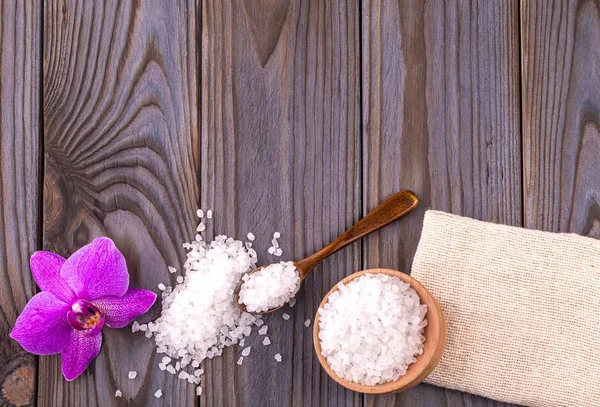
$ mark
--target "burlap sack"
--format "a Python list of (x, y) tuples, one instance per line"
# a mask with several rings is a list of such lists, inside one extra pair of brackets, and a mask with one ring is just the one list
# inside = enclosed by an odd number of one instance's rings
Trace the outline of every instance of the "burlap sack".
[(439, 301), (447, 318), (448, 334), (446, 349), (439, 365), (426, 381), (435, 385), (477, 394), (498, 400), (531, 406), (600, 406), (600, 241), (572, 234), (556, 234), (488, 223), (435, 211), (428, 211), (425, 216), (422, 235), (412, 267), (411, 275), (423, 284)]

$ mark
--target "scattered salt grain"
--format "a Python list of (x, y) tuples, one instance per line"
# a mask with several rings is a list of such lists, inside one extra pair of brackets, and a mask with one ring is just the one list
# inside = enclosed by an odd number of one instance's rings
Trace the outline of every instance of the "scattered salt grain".
[(282, 360), (282, 358), (280, 354), (278, 352), (274, 357), (277, 362), (281, 362)]
[(279, 237), (281, 236), (280, 232), (276, 232), (278, 231), (274, 232), (273, 237), (275, 239), (281, 238)]
[(290, 315), (286, 314), (288, 313), (283, 313), (285, 314), (282, 314), (282, 318), (285, 320), (289, 320), (290, 319)]
[(170, 357), (166, 356), (164, 357), (163, 357), (161, 361), (166, 365), (170, 363), (172, 359)]
[(168, 266), (168, 271), (171, 273), (176, 273), (177, 271), (174, 267), (170, 266)]
[(245, 342), (245, 338), (242, 338), (239, 342), (239, 346), (242, 347), (244, 346)]
[(158, 289), (161, 291), (165, 291), (166, 290), (166, 286), (162, 283), (159, 283), (158, 285)]
[(198, 218), (203, 218), (204, 216), (204, 211), (202, 209), (198, 209), (196, 213), (197, 213)]
[(321, 352), (334, 372), (343, 379), (366, 385), (374, 385), (393, 381), (405, 374), (408, 366), (416, 361), (416, 356), (423, 353), (423, 329), (427, 324), (425, 317), (427, 310), (426, 305), (421, 305), (419, 297), (415, 290), (398, 278), (382, 274), (366, 274), (346, 284), (339, 283), (336, 290), (330, 295), (327, 303), (318, 310), (319, 320), (319, 338), (321, 346)]
[(280, 248), (276, 248), (273, 253), (273, 255), (278, 257), (282, 256), (283, 252), (284, 251)]
[(201, 232), (205, 230), (206, 228), (203, 222), (200, 222), (198, 226), (197, 227), (197, 232)]
[(271, 342), (269, 338), (270, 337), (265, 337), (262, 343), (264, 346), (268, 346)]
[(140, 325), (139, 326), (139, 330), (143, 332), (145, 332), (147, 329), (147, 324), (142, 324)]
[(272, 246), (270, 247), (269, 247), (267, 251), (268, 251), (269, 254), (274, 254), (274, 253), (276, 249), (276, 248)]
[(196, 395), (199, 396), (202, 394), (202, 387), (200, 386), (199, 385), (196, 389)]
[(122, 397), (122, 392), (120, 390), (116, 390), (115, 393), (115, 397)]
[(132, 325), (132, 332), (136, 332), (139, 331), (140, 324), (136, 321), (134, 321)]
[(201, 376), (204, 372), (204, 370), (202, 369), (196, 369), (194, 372), (194, 376), (199, 377), (197, 376)]
[(239, 358), (237, 362), (238, 365), (242, 365), (244, 357), (243, 356)]
[(160, 389), (158, 390), (154, 393), (154, 395), (156, 398), (160, 398), (162, 396), (162, 392)]
[(251, 347), (248, 347), (244, 349), (243, 350), (241, 354), (241, 355), (245, 357), (249, 355), (251, 350)]
[(258, 332), (260, 335), (264, 335), (266, 334), (268, 330), (268, 326), (266, 325), (265, 325), (261, 327)]
[(158, 364), (159, 369), (162, 371), (166, 370), (166, 366), (165, 364), (161, 362), (161, 363)]
[(210, 210), (207, 210), (206, 214), (207, 218), (211, 219), (212, 217), (212, 210), (208, 209)]
[(311, 323), (311, 321), (312, 320), (308, 319), (304, 322), (305, 327), (309, 327)]
[(200, 377), (182, 374), (188, 364), (197, 369), (205, 359), (221, 355), (224, 347), (239, 342), (243, 347), (243, 338), (250, 335), (253, 325), (260, 326), (258, 322), (260, 317), (243, 312), (236, 306), (233, 292), (242, 277), (256, 267), (257, 253), (252, 249), (247, 249), (243, 242), (224, 236), (216, 236), (213, 241), (203, 241), (200, 235), (196, 235), (196, 240), (182, 245), (188, 251), (186, 260), (181, 271), (187, 277), (177, 276), (178, 284), (173, 288), (167, 287), (162, 295), (162, 311), (160, 317), (152, 323), (149, 334), (153, 336), (157, 347), (157, 352), (177, 361), (174, 366), (163, 361), (167, 372), (191, 383), (200, 384)]
[(273, 308), (280, 307), (289, 301), (298, 292), (300, 285), (300, 277), (298, 271), (292, 261), (271, 264), (254, 273), (243, 276), (243, 283), (239, 292), (239, 303), (246, 305), (247, 310), (251, 312), (263, 312)]
[(288, 302), (288, 306), (291, 308), (293, 308), (294, 307), (296, 303), (296, 299), (294, 298), (293, 298)]
[(129, 379), (135, 379), (137, 375), (137, 372), (135, 371), (129, 371), (128, 376)]
[(254, 241), (255, 239), (255, 235), (252, 233), (248, 233), (247, 235), (247, 239), (250, 241)]

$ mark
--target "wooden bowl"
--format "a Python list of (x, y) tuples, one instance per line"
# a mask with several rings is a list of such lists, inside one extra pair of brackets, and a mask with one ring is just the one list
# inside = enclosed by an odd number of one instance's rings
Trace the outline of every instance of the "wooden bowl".
[[(425, 340), (423, 353), (416, 357), (417, 361), (409, 366), (406, 373), (395, 381), (369, 386), (345, 380), (337, 375), (330, 367), (326, 359), (322, 356), (319, 336), (319, 313), (317, 312), (314, 319), (313, 332), (313, 341), (316, 354), (323, 368), (331, 378), (341, 385), (353, 391), (370, 394), (379, 394), (404, 391), (420, 383), (432, 372), (439, 362), (443, 354), (446, 341), (446, 321), (439, 303), (419, 282), (406, 274), (392, 269), (368, 269), (353, 274), (341, 280), (345, 284), (367, 273), (374, 274), (380, 273), (396, 277), (410, 285), (418, 294), (422, 303), (427, 305), (427, 316), (428, 324), (424, 329)], [(326, 304), (330, 295), (339, 288), (337, 284), (327, 293), (320, 305), (319, 310)]]

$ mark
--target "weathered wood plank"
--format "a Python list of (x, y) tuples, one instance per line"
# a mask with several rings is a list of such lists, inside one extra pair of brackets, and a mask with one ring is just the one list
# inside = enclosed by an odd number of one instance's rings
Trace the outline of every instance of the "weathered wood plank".
[[(111, 237), (126, 256), (132, 285), (155, 290), (159, 282), (174, 282), (175, 276), (168, 273), (166, 266), (172, 264), (179, 268), (185, 258), (181, 244), (194, 235), (195, 210), (199, 202), (199, 147), (196, 48), (196, 6), (194, 1), (86, 2), (74, 1), (46, 1), (44, 9), (44, 137), (45, 159), (44, 194), (44, 248), (67, 256), (100, 234)], [(40, 357), (38, 406), (107, 406), (126, 401), (132, 405), (166, 404), (180, 406), (198, 404), (193, 387), (159, 370), (153, 341), (131, 333), (128, 329), (116, 330), (104, 329), (103, 347), (96, 361), (75, 381), (67, 382), (62, 378), (59, 357)], [(142, 320), (147, 321), (157, 317), (160, 307), (157, 303)], [(152, 394), (160, 388), (166, 396), (157, 401)], [(128, 380), (128, 370), (138, 371), (138, 379)], [(123, 391), (123, 399), (115, 399), (115, 389)]]
[(22, 1), (10, 0), (0, 2), (0, 94), (0, 405), (30, 406), (34, 404), (37, 375), (36, 358), (22, 349), (9, 335), (17, 317), (27, 302), (37, 292), (29, 270), (29, 257), (37, 248), (40, 241), (38, 236), (40, 191), (39, 152), (39, 127), (41, 56), (40, 47), (41, 19), (41, 3), (35, 0)]
[[(364, 203), (366, 212), (396, 190), (411, 188), (421, 199), (420, 209), (365, 241), (365, 267), (388, 267), (408, 271), (419, 239), (424, 210), (433, 208), (486, 220), (515, 225), (521, 225), (521, 185), (518, 4), (517, 0), (500, 2), (478, 1), (437, 1), (429, 2), (364, 0), (362, 17), (363, 71)], [(368, 406), (484, 406), (503, 405), (480, 397), (425, 385), (421, 385), (402, 394), (365, 398)]]
[(600, 80), (599, 72), (600, 60), (600, 3), (592, 1), (540, 1), (524, 0), (521, 7), (523, 98), (523, 150), (525, 221), (526, 227), (559, 232), (572, 232), (600, 238)]
[[(359, 41), (358, 3), (344, 1), (247, 1), (241, 2), (205, 0), (202, 9), (202, 206), (215, 209), (215, 231), (243, 238), (250, 230), (258, 237), (255, 244), (261, 264), (280, 260), (265, 253), (275, 230), (282, 232), (283, 259), (299, 259), (321, 247), (358, 219), (360, 210), (360, 158)], [(305, 319), (312, 319), (323, 295), (341, 278), (360, 268), (360, 246), (354, 245), (328, 260), (309, 276), (294, 308), (285, 310), (293, 317), (288, 321), (281, 320), (282, 311), (266, 317), (271, 345), (263, 348), (258, 337), (249, 342), (252, 352), (240, 368), (236, 362), (240, 349), (228, 348), (224, 355), (208, 364), (205, 387), (201, 402), (205, 406), (362, 406), (362, 395), (347, 391), (330, 380), (321, 369), (312, 347), (311, 330), (303, 326)], [(278, 364), (273, 359), (275, 353), (281, 353), (284, 362)]]

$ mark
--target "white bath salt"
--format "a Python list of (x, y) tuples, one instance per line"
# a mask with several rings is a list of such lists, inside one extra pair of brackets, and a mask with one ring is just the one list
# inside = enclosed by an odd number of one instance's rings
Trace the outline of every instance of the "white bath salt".
[(122, 392), (120, 390), (116, 390), (115, 393), (115, 397), (122, 397)]
[(311, 321), (312, 320), (308, 319), (304, 322), (305, 327), (309, 327), (311, 323)]
[[(166, 368), (167, 372), (183, 376), (179, 370), (190, 364), (197, 369), (206, 358), (212, 358), (221, 355), (225, 346), (231, 346), (250, 334), (253, 326), (260, 317), (243, 312), (236, 306), (233, 292), (244, 275), (256, 267), (256, 251), (246, 248), (242, 242), (223, 236), (217, 236), (211, 243), (200, 239), (184, 244), (184, 248), (188, 251), (186, 261), (181, 271), (186, 278), (172, 288), (164, 291), (162, 297), (162, 311), (160, 316), (154, 323), (152, 334), (156, 343), (158, 352), (180, 362), (174, 366), (169, 364)], [(188, 372), (187, 382), (200, 382), (200, 378), (190, 377)]]
[(147, 324), (142, 324), (140, 325), (139, 326), (139, 330), (143, 332), (145, 332), (147, 329)]
[(181, 282), (182, 284), (184, 280), (183, 276), (178, 276), (176, 279), (177, 283), (181, 284)]
[(237, 362), (238, 365), (242, 365), (244, 357), (243, 356), (239, 358)]
[(166, 370), (166, 365), (164, 363), (160, 362), (158, 365), (159, 369), (162, 371)]
[(277, 362), (281, 362), (282, 360), (282, 358), (280, 354), (278, 352), (274, 357)]
[(166, 287), (163, 283), (159, 283), (158, 285), (158, 289), (161, 291), (165, 291)]
[(199, 385), (196, 389), (196, 395), (199, 396), (202, 394), (202, 387), (200, 386)]
[(198, 226), (197, 227), (197, 232), (201, 232), (205, 230), (206, 228), (203, 222), (200, 222)]
[(279, 237), (281, 236), (280, 232), (276, 232), (278, 231), (274, 232), (273, 237), (275, 239), (281, 238)]
[(276, 248), (273, 253), (273, 255), (278, 257), (282, 256), (283, 252), (284, 251), (280, 248)]
[(271, 342), (269, 338), (270, 337), (265, 337), (262, 343), (264, 346), (268, 346)]
[(272, 239), (271, 244), (272, 242), (272, 246), (275, 248), (278, 248), (279, 247), (279, 243), (278, 243), (277, 239)]
[(241, 354), (241, 355), (245, 357), (249, 355), (251, 350), (251, 347), (248, 347), (244, 349), (243, 350)]
[(249, 312), (264, 312), (268, 310), (282, 306), (295, 296), (300, 287), (300, 276), (292, 261), (271, 264), (254, 273), (243, 276), (243, 283), (239, 292), (239, 300), (240, 304), (244, 304)]
[(180, 379), (187, 380), (189, 376), (188, 372), (182, 371), (178, 374), (178, 378)]
[(245, 338), (242, 338), (239, 342), (239, 346), (242, 347), (244, 346), (245, 342)]
[(194, 372), (194, 376), (199, 377), (197, 376), (201, 376), (204, 372), (204, 370), (202, 369), (196, 369)]
[(128, 376), (129, 379), (135, 379), (137, 376), (137, 372), (135, 371), (129, 371)]
[(204, 216), (204, 211), (202, 209), (198, 209), (196, 213), (198, 217), (198, 218), (202, 219)]
[(255, 235), (252, 233), (248, 233), (247, 235), (247, 239), (250, 241), (254, 241), (255, 239)]
[(282, 318), (285, 320), (289, 320), (290, 319), (290, 315), (286, 314), (288, 313), (283, 313), (285, 314), (282, 314)]
[(172, 359), (170, 357), (166, 356), (164, 356), (161, 361), (166, 365), (170, 363)]
[(212, 210), (208, 209), (210, 210), (207, 210), (206, 215), (207, 218), (210, 219), (212, 218)]
[(382, 274), (367, 274), (353, 280), (346, 285), (340, 283), (337, 290), (332, 293), (324, 307), (318, 310), (319, 320), (319, 338), (323, 355), (331, 368), (341, 378), (364, 385), (374, 385), (394, 381), (406, 373), (408, 366), (416, 361), (416, 356), (422, 354), (424, 340), (423, 329), (427, 324), (425, 317), (427, 310), (426, 305), (422, 305), (416, 291), (398, 278)]
[(293, 298), (288, 302), (288, 306), (291, 308), (293, 308), (294, 307), (296, 303), (296, 299), (294, 298)]
[(170, 266), (168, 266), (168, 271), (171, 273), (176, 273), (177, 271), (174, 267)]
[(134, 321), (132, 325), (132, 332), (136, 332), (139, 331), (140, 324), (136, 321)]
[(160, 398), (162, 396), (162, 392), (160, 389), (158, 390), (154, 393), (154, 395), (156, 398)]
[(274, 254), (274, 253), (276, 249), (276, 248), (272, 246), (270, 247), (269, 247), (267, 251), (268, 251), (269, 254)]
[(268, 326), (266, 325), (265, 325), (261, 327), (258, 332), (260, 335), (264, 335), (266, 334), (268, 330)]

